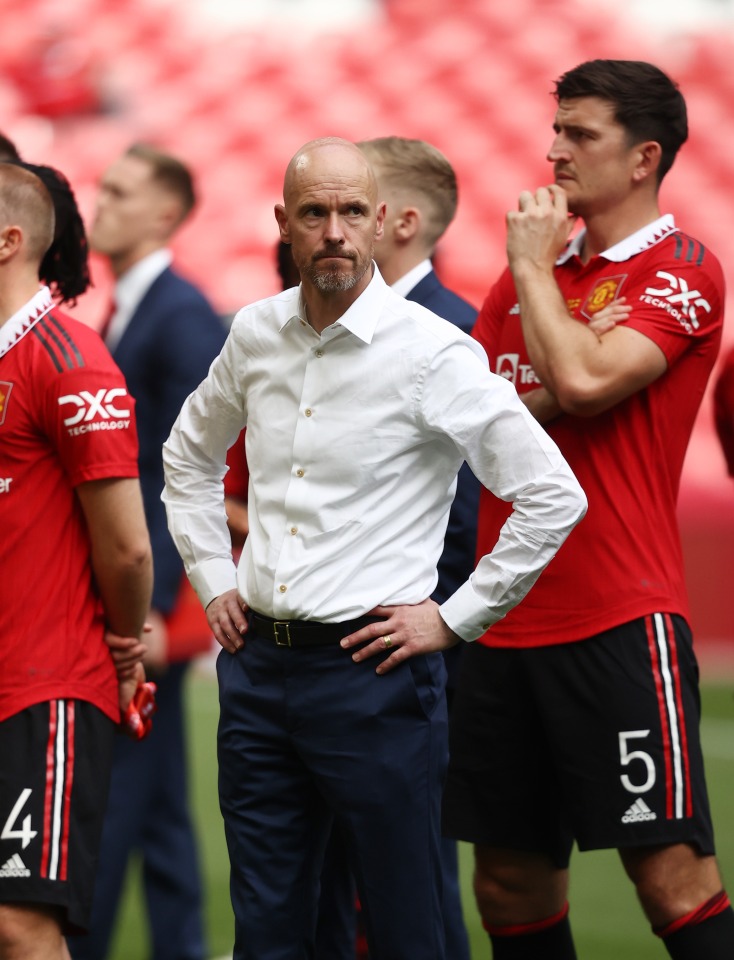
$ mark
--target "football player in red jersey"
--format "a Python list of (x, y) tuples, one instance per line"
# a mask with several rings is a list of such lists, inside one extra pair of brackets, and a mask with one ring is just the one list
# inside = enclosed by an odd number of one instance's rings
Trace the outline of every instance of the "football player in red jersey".
[[(144, 648), (140, 640), (151, 591), (152, 564), (137, 475), (137, 443), (133, 405), (123, 379), (96, 333), (58, 311), (55, 300), (70, 300), (87, 288), (86, 249), (81, 221), (68, 183), (50, 168), (1, 163), (0, 170), (0, 526), (3, 542), (0, 582), (0, 868), (0, 958), (67, 960), (64, 932), (83, 928), (89, 910), (115, 730), (133, 698), (145, 696), (139, 662)], [(120, 648), (120, 682), (106, 636)]]
[[(555, 136), (549, 154), (555, 183), (520, 195), (518, 210), (507, 215), (508, 268), (489, 293), (473, 334), (486, 348), (492, 369), (514, 382), (523, 400), (554, 438), (588, 495), (589, 511), (525, 600), (470, 648), (453, 718), (450, 770), (444, 808), (450, 834), (476, 843), (476, 897), (497, 960), (571, 960), (576, 956), (567, 914), (568, 868), (570, 849), (617, 848), (651, 926), (675, 960), (724, 960), (734, 945), (734, 916), (717, 867), (699, 737), (700, 704), (676, 516), (676, 499), (686, 446), (720, 343), (724, 294), (723, 271), (714, 255), (661, 212), (657, 191), (687, 135), (686, 105), (677, 85), (651, 63), (599, 60), (582, 64), (561, 77), (556, 88)], [(505, 505), (484, 495), (480, 507), (479, 554), (493, 542), (507, 515)], [(617, 301), (625, 304), (615, 317), (600, 312)], [(576, 217), (584, 227), (570, 239)]]

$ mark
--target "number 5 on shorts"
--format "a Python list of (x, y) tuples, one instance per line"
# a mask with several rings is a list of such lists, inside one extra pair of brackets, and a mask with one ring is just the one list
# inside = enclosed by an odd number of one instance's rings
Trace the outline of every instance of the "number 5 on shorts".
[(32, 789), (26, 788), (21, 793), (2, 829), (0, 835), (0, 839), (20, 839), (22, 842), (22, 848), (25, 849), (38, 832), (31, 829), (31, 816), (29, 812), (23, 819), (22, 829), (15, 829), (15, 824), (21, 810), (32, 793)]
[(621, 783), (627, 791), (634, 794), (638, 794), (646, 792), (652, 788), (655, 782), (656, 774), (653, 758), (647, 752), (640, 750), (628, 750), (628, 741), (634, 739), (648, 737), (650, 730), (619, 731), (620, 764), (625, 767), (635, 760), (641, 760), (645, 765), (647, 772), (647, 777), (644, 783), (637, 785), (633, 784), (626, 772), (620, 775)]

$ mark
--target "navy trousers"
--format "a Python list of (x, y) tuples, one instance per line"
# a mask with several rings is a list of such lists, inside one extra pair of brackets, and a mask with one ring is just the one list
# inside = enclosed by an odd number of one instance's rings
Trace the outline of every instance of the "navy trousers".
[(316, 960), (355, 960), (357, 936), (357, 896), (354, 876), (348, 855), (347, 840), (335, 821), (326, 849), (321, 873), (315, 945)]
[(157, 960), (204, 960), (205, 952), (202, 920), (200, 875), (194, 835), (188, 808), (182, 693), (187, 664), (174, 664), (156, 681), (158, 709), (149, 738), (136, 743), (121, 735), (117, 737), (107, 813), (105, 818), (89, 934), (68, 939), (73, 960), (103, 960), (107, 955), (130, 854), (138, 853), (142, 856), (145, 894), (151, 933), (151, 955)]
[(440, 806), (448, 755), (444, 663), (439, 653), (413, 658), (384, 677), (375, 675), (376, 658), (358, 665), (337, 644), (289, 648), (258, 637), (251, 628), (242, 651), (235, 655), (221, 652), (217, 664), (220, 688), (219, 790), (231, 865), (231, 891), (236, 931), (234, 960), (313, 960), (320, 876), (325, 848), (334, 819), (346, 838), (363, 909), (371, 960), (445, 960), (441, 899)]
[[(357, 932), (355, 897), (355, 885), (344, 839), (336, 828), (329, 839), (322, 872), (316, 938), (316, 960), (355, 960), (355, 947)], [(459, 876), (457, 840), (444, 837), (441, 842), (442, 881), (443, 888), (442, 901), (446, 956), (450, 960), (470, 960), (470, 947), (463, 914)]]

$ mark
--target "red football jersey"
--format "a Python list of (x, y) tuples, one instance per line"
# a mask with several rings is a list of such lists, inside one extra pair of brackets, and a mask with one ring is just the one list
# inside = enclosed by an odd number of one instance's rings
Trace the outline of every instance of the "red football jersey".
[(119, 720), (117, 681), (112, 659), (104, 640), (104, 614), (94, 584), (90, 560), (90, 545), (84, 516), (74, 488), (85, 481), (137, 476), (137, 437), (132, 402), (123, 377), (96, 332), (56, 311), (45, 288), (0, 329), (0, 535), (3, 549), (0, 582), (0, 721), (35, 703), (58, 698), (74, 698), (92, 702), (114, 720)]
[[(584, 265), (578, 257), (579, 237), (556, 263), (555, 276), (572, 316), (582, 323), (621, 295), (633, 309), (627, 325), (655, 341), (667, 358), (668, 368), (664, 376), (599, 416), (584, 418), (562, 415), (546, 425), (588, 496), (588, 512), (523, 601), (480, 639), (489, 646), (539, 646), (579, 640), (652, 612), (664, 611), (687, 616), (688, 606), (676, 513), (680, 475), (694, 420), (719, 348), (723, 318), (724, 280), (719, 262), (702, 244), (679, 231), (667, 215)], [(492, 370), (512, 381), (520, 394), (540, 386), (524, 344), (514, 283), (508, 269), (489, 293), (473, 333), (487, 350)], [(490, 551), (510, 508), (483, 489), (480, 507), (478, 555)]]

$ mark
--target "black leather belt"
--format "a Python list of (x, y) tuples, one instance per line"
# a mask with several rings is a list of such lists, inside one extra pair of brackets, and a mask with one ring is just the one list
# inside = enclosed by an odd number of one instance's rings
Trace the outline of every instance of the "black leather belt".
[(344, 637), (371, 623), (382, 621), (385, 618), (366, 616), (337, 623), (323, 623), (315, 621), (280, 621), (251, 611), (249, 617), (252, 629), (259, 636), (274, 641), (276, 645), (285, 647), (331, 645), (336, 645)]

